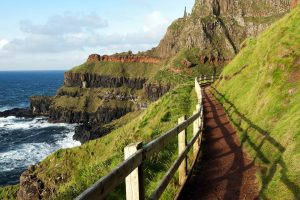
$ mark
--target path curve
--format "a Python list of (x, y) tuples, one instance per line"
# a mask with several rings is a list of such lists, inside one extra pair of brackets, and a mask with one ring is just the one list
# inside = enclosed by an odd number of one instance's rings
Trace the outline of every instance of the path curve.
[(202, 143), (203, 155), (202, 159), (196, 164), (194, 172), (190, 180), (187, 184), (179, 198), (182, 200), (231, 200), (249, 200), (258, 199), (259, 189), (255, 174), (258, 169), (243, 151), (235, 130), (229, 121), (222, 107), (210, 92), (209, 86), (203, 89), (204, 99), (204, 142)]

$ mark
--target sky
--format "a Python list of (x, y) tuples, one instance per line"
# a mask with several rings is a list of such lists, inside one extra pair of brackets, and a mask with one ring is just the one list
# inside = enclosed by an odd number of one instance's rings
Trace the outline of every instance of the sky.
[(185, 5), (187, 9), (190, 13), (195, 0), (79, 0), (10, 0), (1, 2), (0, 11), (0, 71), (25, 70), (67, 70), (84, 62), (90, 54), (95, 53), (103, 55), (131, 50), (135, 52), (151, 49), (157, 45), (164, 35), (168, 27), (173, 20), (183, 16)]

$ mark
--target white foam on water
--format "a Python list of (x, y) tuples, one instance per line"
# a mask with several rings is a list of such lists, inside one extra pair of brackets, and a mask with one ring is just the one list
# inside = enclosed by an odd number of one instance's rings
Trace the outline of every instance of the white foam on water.
[(28, 107), (27, 103), (19, 103), (19, 104), (12, 106), (6, 106), (0, 107), (0, 112), (5, 112), (3, 111), (10, 110), (16, 108), (24, 108)]
[(6, 118), (0, 118), (0, 129), (8, 131), (9, 130), (21, 130), (19, 131), (30, 129), (42, 129), (50, 127), (65, 127), (65, 130), (58, 134), (54, 134), (55, 142), (47, 143), (47, 141), (36, 143), (35, 142), (22, 144), (15, 146), (11, 149), (0, 153), (0, 174), (2, 170), (2, 172), (14, 170), (14, 169), (35, 164), (42, 160), (50, 154), (61, 148), (70, 148), (81, 145), (81, 143), (77, 141), (73, 140), (74, 130), (74, 125), (64, 124), (65, 123), (53, 124), (47, 122), (46, 118), (36, 118), (28, 120), (28, 119), (12, 117), (8, 117)]
[(15, 107), (5, 106), (4, 107), (0, 107), (0, 112), (1, 112), (12, 109)]
[(43, 117), (39, 117), (32, 119), (17, 118), (13, 116), (9, 116), (11, 117), (4, 118), (0, 118), (0, 128), (6, 129), (9, 130), (17, 130), (22, 129), (26, 130), (33, 129), (39, 129), (53, 127), (64, 127), (73, 126), (63, 123), (55, 123), (57, 124), (47, 122), (47, 119)]

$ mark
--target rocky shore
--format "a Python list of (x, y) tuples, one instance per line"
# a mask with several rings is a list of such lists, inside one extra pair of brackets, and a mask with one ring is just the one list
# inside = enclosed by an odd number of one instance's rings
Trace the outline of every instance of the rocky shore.
[(0, 117), (5, 117), (5, 118), (10, 116), (14, 116), (20, 118), (22, 117), (27, 118), (32, 118), (36, 116), (31, 112), (31, 110), (27, 108), (28, 109), (24, 108), (13, 108), (15, 109), (7, 110), (6, 110), (2, 112), (0, 112)]
[[(157, 100), (172, 88), (172, 84), (165, 84), (150, 82), (144, 77), (137, 77), (115, 76), (114, 75), (108, 76), (87, 72), (77, 73), (70, 71), (64, 74), (64, 85), (60, 88), (55, 96), (36, 96), (30, 97), (30, 107), (25, 109), (16, 108), (11, 110), (0, 112), (0, 117), (5, 117), (12, 116), (30, 118), (41, 116), (48, 117), (49, 122), (56, 123), (65, 123), (78, 124), (75, 132), (74, 139), (83, 143), (100, 137), (112, 131), (113, 127), (107, 125), (112, 121), (120, 118), (130, 112), (145, 109), (150, 102)], [(157, 58), (148, 56), (123, 55), (105, 56), (101, 56), (97, 54), (91, 54), (86, 63), (96, 62), (100, 61), (105, 62), (113, 62), (152, 63), (157, 63), (161, 61)]]

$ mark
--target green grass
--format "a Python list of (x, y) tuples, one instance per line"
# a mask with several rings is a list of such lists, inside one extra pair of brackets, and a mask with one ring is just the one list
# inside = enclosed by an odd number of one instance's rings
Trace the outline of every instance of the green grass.
[(155, 75), (160, 68), (160, 64), (137, 63), (132, 63), (110, 62), (102, 62), (98, 61), (100, 62), (87, 62), (81, 65), (70, 70), (70, 72), (77, 73), (85, 73), (98, 74), (104, 76), (122, 77), (135, 78), (149, 78)]
[(15, 186), (0, 187), (0, 199), (3, 200), (12, 200), (16, 199), (18, 190), (19, 189), (19, 185), (13, 185)]
[[(187, 115), (191, 116), (196, 104), (196, 95), (193, 88), (193, 83), (189, 82), (174, 89), (137, 116), (133, 116), (134, 120), (130, 119), (132, 116), (125, 116), (124, 120), (129, 121), (125, 125), (115, 130), (108, 135), (96, 140), (87, 143), (79, 147), (64, 150), (60, 150), (49, 156), (39, 164), (34, 174), (45, 183), (46, 187), (53, 191), (53, 199), (71, 199), (79, 194), (104, 175), (108, 173), (123, 160), (123, 148), (127, 145), (134, 142), (141, 141), (145, 144), (162, 134), (176, 125), (178, 118), (183, 115)], [(146, 194), (149, 196), (172, 163), (176, 159), (177, 153), (177, 140), (175, 137), (174, 140), (162, 150), (146, 161), (145, 165), (146, 189)], [(179, 186), (176, 179), (174, 178), (164, 194), (162, 199), (173, 199), (174, 196)], [(109, 199), (120, 199), (124, 198), (124, 185), (122, 185), (109, 195)], [(189, 131), (189, 138), (191, 138), (192, 132), (190, 126)], [(61, 182), (56, 181), (58, 177), (62, 177)]]
[[(200, 63), (200, 60), (201, 56), (205, 56), (210, 54), (210, 52), (209, 51), (201, 50), (198, 48), (186, 48), (184, 49), (183, 49), (175, 56), (169, 61), (168, 65), (173, 68), (178, 69), (186, 70), (190, 73), (184, 73), (186, 72), (182, 71), (181, 75), (187, 74), (192, 76), (193, 77), (201, 75), (210, 75), (214, 74), (214, 70), (216, 73), (220, 73), (222, 69), (223, 66), (206, 63), (204, 64)], [(186, 68), (186, 66), (183, 66), (182, 61), (189, 61), (191, 64), (191, 68), (187, 69)]]
[(249, 39), (245, 42), (245, 46), (237, 56), (224, 70), (222, 74), (223, 79), (215, 85), (218, 91), (216, 95), (227, 110), (228, 115), (240, 134), (242, 144), (248, 151), (257, 164), (261, 166), (261, 171), (258, 176), (260, 181), (260, 199), (275, 199), (281, 200), (300, 199), (300, 170), (299, 166), (300, 160), (300, 72), (300, 6), (285, 17), (272, 26), (258, 37)]
[(283, 14), (279, 14), (277, 15), (270, 16), (264, 17), (244, 17), (245, 21), (247, 22), (251, 22), (255, 24), (269, 24), (274, 22), (280, 19), (285, 15)]

